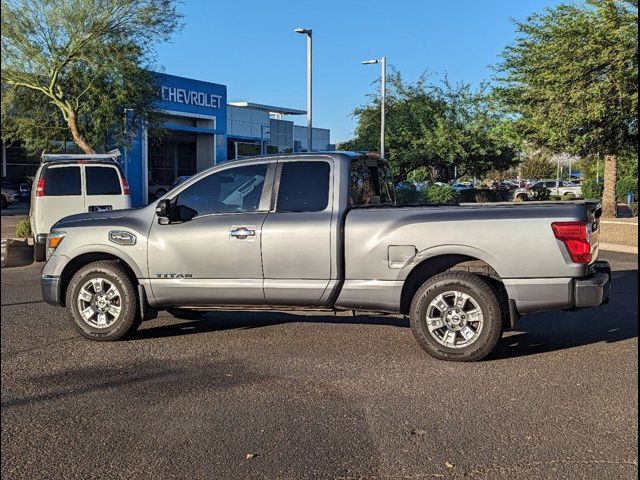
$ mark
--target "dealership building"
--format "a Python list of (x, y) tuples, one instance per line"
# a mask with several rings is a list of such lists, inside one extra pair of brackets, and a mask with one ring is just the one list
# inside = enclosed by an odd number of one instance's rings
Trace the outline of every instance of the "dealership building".
[[(130, 184), (133, 205), (147, 204), (150, 186), (171, 185), (178, 177), (187, 176), (222, 162), (268, 153), (286, 153), (308, 151), (306, 127), (297, 125), (288, 118), (307, 115), (304, 110), (247, 102), (228, 102), (226, 86), (218, 84), (160, 73), (155, 73), (160, 96), (158, 111), (164, 132), (160, 140), (151, 140), (145, 128), (129, 128), (130, 140), (128, 148), (120, 148), (122, 155), (120, 159)], [(34, 176), (39, 160), (28, 156), (20, 146), (2, 144), (2, 175), (12, 177)], [(329, 129), (314, 128), (312, 134), (312, 151), (332, 150)]]

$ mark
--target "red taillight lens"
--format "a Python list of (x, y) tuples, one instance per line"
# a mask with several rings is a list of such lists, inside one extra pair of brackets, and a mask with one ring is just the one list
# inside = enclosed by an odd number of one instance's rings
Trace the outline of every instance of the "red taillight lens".
[(45, 195), (45, 179), (46, 178), (42, 177), (38, 179), (38, 180), (36, 188), (36, 196), (40, 197)]
[(123, 194), (128, 195), (130, 192), (129, 185), (127, 180), (123, 175), (121, 178), (121, 182), (122, 186)]
[(555, 222), (551, 225), (556, 238), (564, 243), (573, 262), (587, 264), (591, 263), (591, 247), (587, 222)]

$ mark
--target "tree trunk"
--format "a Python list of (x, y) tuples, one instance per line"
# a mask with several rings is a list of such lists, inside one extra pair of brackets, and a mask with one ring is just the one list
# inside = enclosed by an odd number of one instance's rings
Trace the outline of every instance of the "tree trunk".
[(617, 179), (617, 157), (614, 155), (605, 155), (604, 160), (604, 179), (603, 202), (603, 217), (617, 217), (617, 212), (616, 185)]
[(68, 113), (67, 123), (72, 135), (74, 141), (83, 152), (89, 154), (96, 154), (95, 150), (91, 147), (85, 138), (81, 133), (78, 127), (76, 114), (73, 111)]

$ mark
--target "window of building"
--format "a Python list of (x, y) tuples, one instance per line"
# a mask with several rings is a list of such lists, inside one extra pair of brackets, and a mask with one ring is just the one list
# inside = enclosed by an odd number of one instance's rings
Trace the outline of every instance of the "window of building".
[(86, 180), (86, 185), (87, 195), (120, 195), (122, 192), (120, 179), (117, 170), (112, 167), (94, 167), (88, 166), (85, 168)]
[(328, 204), (330, 179), (330, 167), (328, 163), (321, 161), (317, 162), (283, 162), (277, 202), (277, 212), (315, 212), (325, 210)]
[(70, 166), (68, 167), (61, 167), (47, 168), (44, 173), (45, 185), (44, 196), (60, 196), (81, 195), (81, 178), (80, 167), (76, 166)]

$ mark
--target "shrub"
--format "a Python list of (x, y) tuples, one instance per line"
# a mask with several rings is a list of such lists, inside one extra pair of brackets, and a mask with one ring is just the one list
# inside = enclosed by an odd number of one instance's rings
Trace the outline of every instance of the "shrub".
[(589, 180), (582, 183), (582, 195), (584, 199), (602, 199), (603, 185), (593, 180)]
[(18, 222), (16, 226), (16, 231), (15, 233), (17, 238), (28, 238), (32, 236), (31, 228), (29, 220), (23, 219)]
[(619, 202), (626, 202), (627, 193), (631, 191), (634, 195), (634, 198), (637, 198), (638, 190), (638, 182), (637, 178), (631, 177), (622, 177), (624, 178), (619, 178), (616, 184), (616, 197)]
[(424, 192), (424, 197), (427, 203), (434, 204), (444, 204), (451, 203), (455, 200), (457, 196), (457, 192), (451, 186), (447, 185), (432, 185), (427, 188)]
[(398, 205), (414, 205), (424, 203), (425, 200), (423, 195), (418, 191), (414, 188), (408, 187), (398, 187), (395, 192), (396, 196), (396, 200)]

